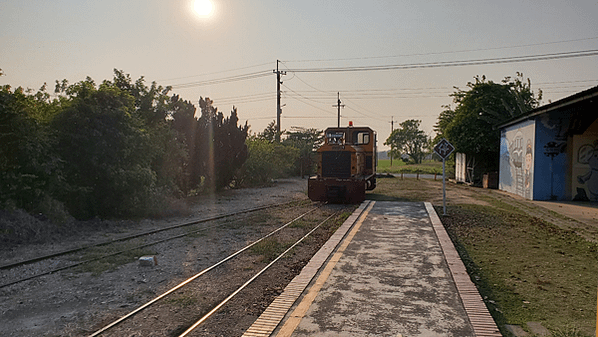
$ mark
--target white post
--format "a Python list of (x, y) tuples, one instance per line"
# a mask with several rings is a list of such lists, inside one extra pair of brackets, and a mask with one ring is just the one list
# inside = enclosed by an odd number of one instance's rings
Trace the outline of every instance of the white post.
[(445, 182), (446, 178), (445, 171), (445, 163), (446, 159), (444, 157), (443, 159), (443, 215), (446, 215), (446, 193)]

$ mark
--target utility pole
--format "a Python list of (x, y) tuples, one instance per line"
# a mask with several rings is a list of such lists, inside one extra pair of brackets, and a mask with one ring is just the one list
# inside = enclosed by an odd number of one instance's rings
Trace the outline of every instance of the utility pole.
[(280, 87), (283, 82), (281, 80), (281, 75), (286, 75), (286, 71), (280, 71), (279, 69), (279, 65), (280, 61), (278, 59), (277, 62), (277, 66), (275, 71), (272, 71), (277, 74), (277, 117), (276, 130), (277, 132), (275, 138), (277, 142), (280, 142), (281, 124), (281, 120), (280, 122), (282, 112), (281, 107), (281, 92)]
[(346, 107), (345, 106), (344, 104), (341, 104), (340, 96), (340, 92), (337, 92), (337, 97), (338, 97), (337, 101), (337, 105), (333, 105), (333, 107), (337, 107), (338, 109), (338, 123), (337, 127), (340, 127), (341, 112), (340, 112), (342, 107)]
[[(391, 136), (394, 129), (394, 116), (391, 116)], [(391, 142), (390, 160), (390, 165), (392, 168), (392, 159), (393, 161), (392, 152), (393, 146)]]

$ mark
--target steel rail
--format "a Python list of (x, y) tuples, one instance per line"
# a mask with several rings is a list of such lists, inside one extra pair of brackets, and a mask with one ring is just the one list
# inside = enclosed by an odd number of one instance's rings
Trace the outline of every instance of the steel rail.
[[(48, 271), (37, 274), (0, 285), (0, 289), (16, 284), (40, 277), (52, 274), (61, 271), (114, 256), (119, 255), (132, 250), (144, 248), (164, 242), (176, 239), (218, 227), (219, 225), (212, 226), (206, 227), (197, 230), (174, 236), (149, 243), (137, 246), (127, 249), (104, 255), (94, 258), (78, 262), (62, 267), (52, 269)], [(194, 222), (195, 223), (188, 223), (181, 225), (177, 225), (166, 228), (151, 231), (144, 234), (138, 234), (127, 237), (127, 239), (131, 239), (146, 235), (152, 234), (170, 229), (175, 229), (181, 227), (214, 220), (229, 216), (252, 212), (258, 210), (265, 209), (263, 208), (259, 209), (252, 209), (248, 211), (234, 213), (230, 213), (227, 215), (222, 215)], [(85, 248), (91, 248), (105, 245), (121, 241), (126, 241), (126, 239), (122, 238), (121, 239), (110, 241), (109, 242), (96, 245), (91, 245)], [(284, 203), (282, 204), (277, 204), (277, 206), (284, 205), (290, 203)], [(75, 252), (82, 250), (78, 248)]]
[(304, 213), (271, 232), (265, 236), (250, 244), (225, 258), (213, 265), (205, 269), (162, 294), (141, 306), (129, 313), (90, 335), (89, 337), (95, 337), (126, 320), (155, 303), (181, 288), (208, 272), (228, 261), (262, 241), (280, 231), (303, 217), (319, 208), (319, 206)]
[(206, 218), (162, 228), (139, 233), (115, 239), (104, 241), (99, 243), (66, 250), (17, 262), (7, 264), (0, 266), (0, 270), (7, 269), (40, 261), (47, 259), (81, 251), (86, 249), (108, 245), (117, 242), (124, 241), (169, 230), (211, 221), (245, 213), (249, 213), (270, 208), (287, 205), (297, 201), (291, 201), (291, 202), (272, 204), (248, 209), (237, 212), (226, 213)]
[(224, 300), (185, 331), (178, 337), (185, 337), (192, 331), (200, 325), (223, 306), (231, 299), (235, 296), (245, 288), (285, 255), (289, 252), (306, 238), (337, 213), (334, 213), (320, 223), (304, 236), (282, 253), (275, 259), (256, 274), (235, 291)]

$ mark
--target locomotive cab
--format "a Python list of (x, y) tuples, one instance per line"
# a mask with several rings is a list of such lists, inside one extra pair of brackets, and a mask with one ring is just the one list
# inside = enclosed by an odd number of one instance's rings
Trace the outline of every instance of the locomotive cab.
[(368, 127), (355, 127), (351, 126), (343, 128), (328, 128), (325, 132), (325, 142), (317, 151), (317, 175), (310, 178), (308, 182), (308, 195), (311, 200), (350, 203), (362, 202), (365, 198), (365, 191), (374, 189), (376, 185), (375, 175), (376, 159), (376, 133)]

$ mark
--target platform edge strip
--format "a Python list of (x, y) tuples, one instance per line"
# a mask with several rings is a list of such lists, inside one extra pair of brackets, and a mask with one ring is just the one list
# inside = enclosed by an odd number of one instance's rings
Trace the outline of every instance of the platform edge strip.
[[(475, 335), (481, 337), (503, 337), (485, 304), (481, 305), (483, 300), (476, 287), (470, 279), (465, 267), (456, 250), (441, 221), (431, 203), (425, 202), (425, 207), (428, 212), (433, 228), (440, 243), (442, 249), (452, 277), (455, 283), (469, 320), (474, 330)], [(470, 319), (474, 317), (477, 319)]]

